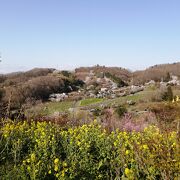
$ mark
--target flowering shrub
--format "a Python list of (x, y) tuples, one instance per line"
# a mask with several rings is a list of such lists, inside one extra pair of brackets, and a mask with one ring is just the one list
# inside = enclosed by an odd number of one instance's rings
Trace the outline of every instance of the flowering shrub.
[(156, 121), (156, 119), (155, 114), (154, 114), (150, 112), (147, 112), (140, 115), (135, 116), (137, 117), (133, 117), (133, 115), (129, 113), (126, 113), (121, 120), (121, 122), (119, 124), (120, 129), (121, 129), (125, 131), (138, 131), (136, 132), (143, 131), (144, 129), (144, 128), (150, 125), (157, 124)]
[(91, 124), (67, 129), (62, 129), (57, 125), (45, 122), (32, 122), (29, 124), (25, 122), (14, 123), (10, 121), (2, 126), (0, 130), (0, 137), (1, 141), (0, 146), (0, 175), (1, 179), (89, 179), (162, 179), (178, 179), (180, 163), (179, 158), (179, 140), (176, 132), (162, 133), (156, 126), (150, 126), (139, 132), (131, 131), (133, 132), (119, 131), (118, 128), (115, 132), (107, 133), (96, 121)]

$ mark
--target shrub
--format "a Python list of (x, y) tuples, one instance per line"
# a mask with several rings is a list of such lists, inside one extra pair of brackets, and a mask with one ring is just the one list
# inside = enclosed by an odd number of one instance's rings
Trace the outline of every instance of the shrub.
[(0, 75), (0, 83), (3, 83), (6, 79), (7, 78), (3, 75)]
[(172, 101), (174, 96), (173, 93), (171, 86), (167, 86), (169, 87), (160, 87), (160, 89), (158, 89), (151, 94), (150, 99), (150, 100), (154, 102), (167, 101)]
[(95, 108), (93, 111), (93, 115), (96, 116), (100, 116), (102, 114), (102, 110), (99, 108)]
[(173, 92), (171, 86), (168, 86), (166, 91), (162, 94), (162, 99), (166, 101), (172, 101), (173, 99)]
[(3, 97), (5, 92), (3, 89), (0, 89), (0, 99), (1, 101)]
[(127, 111), (127, 108), (124, 106), (119, 105), (116, 109), (116, 112), (118, 115), (120, 119)]
[(169, 82), (171, 79), (170, 73), (168, 71), (164, 80), (165, 82)]
[(68, 71), (63, 70), (62, 72), (61, 70), (62, 75), (66, 77), (69, 77), (73, 75)]
[(159, 103), (152, 105), (149, 106), (150, 111), (155, 113), (156, 116), (158, 121), (161, 125), (161, 126), (165, 127), (163, 128), (173, 129), (171, 128), (176, 129), (177, 123), (176, 121), (179, 119), (180, 115), (180, 105), (178, 104), (168, 103), (164, 102), (166, 103)]

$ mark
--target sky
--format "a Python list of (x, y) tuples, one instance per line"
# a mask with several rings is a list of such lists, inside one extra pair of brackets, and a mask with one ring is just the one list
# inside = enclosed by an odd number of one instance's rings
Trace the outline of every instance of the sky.
[(0, 0), (0, 53), (2, 61), (0, 64), (0, 73), (16, 71), (22, 71), (37, 67), (50, 67), (60, 69), (71, 69), (81, 66), (92, 66), (97, 64), (108, 66), (115, 66), (127, 68), (132, 70), (143, 69), (156, 64), (180, 62), (180, 0)]

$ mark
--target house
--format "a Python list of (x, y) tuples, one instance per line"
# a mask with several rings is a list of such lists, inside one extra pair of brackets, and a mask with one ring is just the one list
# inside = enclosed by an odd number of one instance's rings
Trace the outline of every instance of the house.
[(68, 97), (69, 96), (64, 93), (59, 94), (61, 93), (57, 94), (52, 94), (49, 96), (49, 100), (53, 102), (60, 102), (68, 98)]

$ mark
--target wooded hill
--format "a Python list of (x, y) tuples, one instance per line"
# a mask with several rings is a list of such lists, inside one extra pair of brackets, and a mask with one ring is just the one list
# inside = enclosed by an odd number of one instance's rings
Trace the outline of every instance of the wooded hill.
[(131, 78), (132, 73), (128, 70), (124, 68), (118, 67), (108, 67), (96, 65), (97, 66), (89, 67), (82, 67), (75, 69), (75, 73), (77, 77), (78, 78), (84, 80), (85, 80), (85, 78), (92, 70), (95, 74), (99, 75), (98, 74), (103, 72), (104, 73), (109, 73), (118, 77), (119, 78), (120, 78), (124, 81), (129, 81)]
[(78, 78), (84, 80), (85, 80), (85, 77), (92, 71), (97, 75), (102, 72), (105, 73), (109, 73), (120, 78), (124, 81), (128, 83), (138, 85), (143, 84), (150, 81), (151, 80), (155, 80), (153, 81), (159, 82), (163, 79), (166, 79), (168, 73), (176, 76), (180, 77), (180, 63), (175, 63), (171, 64), (162, 64), (153, 66), (148, 68), (144, 70), (138, 71), (133, 72), (127, 69), (119, 67), (111, 67), (99, 66), (99, 65), (91, 67), (82, 67), (75, 69), (75, 73), (77, 77)]
[(170, 64), (163, 64), (157, 65), (150, 67), (145, 70), (133, 72), (132, 75), (132, 76), (134, 80), (134, 84), (144, 84), (146, 82), (151, 81), (149, 80), (161, 81), (161, 79), (166, 79), (168, 73), (169, 73), (176, 76), (180, 77), (180, 62), (176, 63)]
[(78, 90), (78, 87), (83, 85), (83, 82), (75, 78), (73, 74), (66, 71), (55, 71), (55, 69), (51, 69), (37, 68), (39, 69), (34, 69), (30, 71), (25, 72), (13, 73), (5, 75), (1, 75), (0, 82), (0, 105), (1, 107), (5, 107), (9, 104), (11, 104), (10, 110), (13, 109), (18, 109), (24, 104), (30, 103), (31, 104), (39, 100), (44, 101), (48, 100), (50, 94), (55, 93), (63, 93), (63, 92), (67, 93), (69, 92)]

